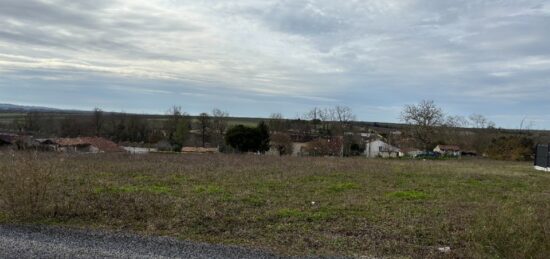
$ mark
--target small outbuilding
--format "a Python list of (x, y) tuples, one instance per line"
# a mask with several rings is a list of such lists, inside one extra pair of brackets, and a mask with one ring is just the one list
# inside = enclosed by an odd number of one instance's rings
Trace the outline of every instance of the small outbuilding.
[(550, 172), (550, 144), (539, 144), (536, 149), (535, 160), (535, 169), (543, 171)]
[(455, 145), (439, 145), (435, 147), (433, 151), (440, 154), (440, 155), (447, 156), (457, 156), (455, 157), (461, 156), (461, 149), (459, 146)]

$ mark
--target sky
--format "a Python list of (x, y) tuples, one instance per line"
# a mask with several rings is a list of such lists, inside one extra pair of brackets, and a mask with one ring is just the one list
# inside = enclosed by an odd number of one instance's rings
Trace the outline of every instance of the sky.
[(550, 0), (349, 0), (345, 1), (323, 0), (103, 0), (85, 1), (63, 0), (0, 0), (0, 103), (46, 106), (58, 108), (87, 109), (98, 107), (110, 111), (164, 113), (173, 105), (181, 106), (187, 113), (196, 114), (217, 108), (227, 111), (234, 116), (267, 117), (276, 111), (291, 119), (314, 107), (349, 106), (361, 121), (397, 122), (404, 105), (432, 99), (448, 114), (466, 116), (475, 113), (484, 115), (500, 127), (518, 128), (524, 118), (534, 129), (550, 129)]

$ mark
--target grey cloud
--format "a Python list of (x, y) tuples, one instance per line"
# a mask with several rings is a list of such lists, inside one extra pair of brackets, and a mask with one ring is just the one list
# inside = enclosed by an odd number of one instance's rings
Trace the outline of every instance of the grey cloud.
[[(80, 80), (83, 88), (95, 86), (97, 90), (87, 90), (90, 94), (103, 95), (116, 88), (118, 94), (135, 87), (137, 93), (153, 95), (165, 91), (176, 93), (186, 92), (209, 100), (235, 94), (247, 100), (274, 98), (273, 103), (328, 103), (346, 102), (352, 107), (394, 107), (420, 99), (432, 98), (449, 105), (458, 104), (493, 112), (479, 103), (489, 103), (509, 110), (517, 108), (515, 104), (527, 101), (546, 103), (550, 99), (539, 94), (549, 90), (550, 74), (550, 4), (543, 0), (425, 0), (397, 1), (385, 0), (357, 1), (312, 0), (172, 1), (139, 0), (93, 1), (30, 1), (0, 0), (0, 53), (23, 57), (18, 59), (0, 55), (0, 70), (3, 74), (4, 85), (17, 84), (38, 87), (40, 80), (61, 82), (72, 79), (70, 86), (78, 87)], [(379, 109), (389, 114), (396, 109)], [(113, 88), (111, 82), (122, 87)]]

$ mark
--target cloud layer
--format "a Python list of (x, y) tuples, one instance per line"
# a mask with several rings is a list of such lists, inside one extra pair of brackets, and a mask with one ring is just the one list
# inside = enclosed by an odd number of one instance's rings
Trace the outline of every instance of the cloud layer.
[(79, 1), (59, 0), (0, 0), (0, 101), (61, 107), (88, 108), (99, 106), (109, 109), (145, 112), (161, 112), (174, 103), (193, 113), (220, 107), (236, 115), (265, 116), (272, 112), (282, 112), (290, 117), (310, 107), (340, 104), (351, 106), (362, 120), (396, 121), (401, 105), (425, 99), (434, 99), (450, 113), (460, 114), (483, 113), (504, 127), (517, 127), (524, 116), (532, 119), (539, 128), (550, 128), (550, 43), (550, 2), (538, 0), (474, 0), (470, 1), (432, 0), (373, 0), (369, 1), (291, 0), (192, 1), (148, 0)]

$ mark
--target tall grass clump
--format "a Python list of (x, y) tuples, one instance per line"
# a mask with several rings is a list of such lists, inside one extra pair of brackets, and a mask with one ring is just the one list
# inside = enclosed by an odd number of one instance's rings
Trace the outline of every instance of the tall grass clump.
[(53, 180), (53, 175), (55, 171), (57, 161), (53, 160), (40, 160), (37, 153), (8, 153), (4, 156), (9, 156), (9, 160), (4, 160), (0, 167), (0, 207), (4, 213), (14, 218), (25, 219), (35, 218), (44, 214), (58, 190), (56, 184)]

